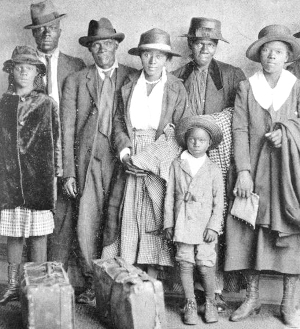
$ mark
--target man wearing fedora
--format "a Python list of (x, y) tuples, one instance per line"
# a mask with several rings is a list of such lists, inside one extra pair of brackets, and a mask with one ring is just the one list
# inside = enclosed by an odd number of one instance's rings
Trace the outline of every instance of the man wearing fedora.
[(91, 20), (89, 24), (88, 35), (80, 38), (79, 43), (91, 52), (95, 63), (81, 71), (73, 74), (67, 78), (63, 93), (61, 104), (63, 135), (63, 145), (64, 151), (63, 158), (65, 189), (69, 197), (76, 199), (78, 210), (77, 226), (76, 230), (81, 251), (90, 269), (90, 280), (86, 280), (87, 290), (78, 297), (77, 302), (88, 303), (94, 300), (93, 282), (91, 261), (96, 258), (100, 258), (102, 245), (102, 229), (104, 222), (104, 211), (116, 160), (111, 140), (112, 121), (116, 111), (117, 95), (127, 75), (135, 70), (118, 63), (115, 55), (119, 45), (125, 37), (123, 33), (117, 33), (108, 18), (102, 18), (98, 21)]
[[(246, 79), (245, 75), (241, 69), (214, 59), (219, 40), (228, 43), (223, 37), (221, 31), (221, 23), (219, 20), (202, 17), (192, 17), (188, 34), (184, 34), (183, 37), (187, 37), (188, 45), (192, 52), (191, 56), (192, 60), (182, 67), (176, 70), (173, 74), (182, 80), (188, 92), (190, 104), (193, 112), (198, 115), (207, 114), (215, 114), (220, 113), (221, 118), (223, 127), (228, 127), (223, 131), (224, 139), (221, 149), (226, 151), (216, 157), (216, 162), (222, 167), (224, 182), (226, 187), (227, 168), (230, 162), (231, 152), (231, 128), (232, 110), (222, 111), (227, 108), (233, 107), (236, 93), (239, 82)], [(216, 297), (219, 311), (225, 310), (225, 304), (222, 300), (221, 291), (223, 287), (223, 276), (221, 271), (217, 272)], [(226, 197), (224, 193), (224, 202), (227, 206)], [(212, 152), (221, 152), (215, 150)]]
[[(32, 24), (25, 26), (24, 29), (31, 29), (37, 46), (37, 55), (40, 61), (46, 66), (47, 70), (44, 79), (45, 91), (50, 96), (60, 105), (63, 86), (67, 76), (74, 72), (81, 70), (85, 67), (84, 62), (79, 58), (72, 57), (61, 52), (58, 46), (61, 33), (60, 20), (64, 18), (67, 14), (59, 14), (53, 4), (51, 0), (47, 0), (37, 3), (31, 4), (30, 9), (31, 12)], [(55, 228), (53, 234), (49, 236), (48, 243), (48, 259), (62, 261), (65, 265), (66, 271), (68, 266), (68, 258), (65, 254), (65, 250), (69, 250), (69, 247), (72, 243), (72, 237), (68, 235), (66, 228), (72, 221), (74, 202), (63, 193), (63, 181), (62, 177), (58, 177), (57, 184), (57, 199), (55, 213)]]
[[(300, 78), (300, 58), (299, 58), (287, 67), (287, 70), (294, 74), (299, 80)], [(292, 35), (295, 36), (293, 37), (300, 38), (300, 32), (298, 32)]]

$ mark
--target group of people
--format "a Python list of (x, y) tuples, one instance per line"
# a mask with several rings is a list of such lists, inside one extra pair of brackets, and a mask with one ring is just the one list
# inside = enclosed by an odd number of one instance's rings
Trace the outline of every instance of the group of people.
[[(221, 34), (221, 24), (218, 20), (201, 17), (192, 18), (188, 33), (184, 35), (191, 51), (191, 61), (172, 73), (166, 72), (166, 63), (179, 54), (172, 50), (169, 33), (155, 27), (141, 34), (138, 46), (130, 49), (128, 54), (140, 57), (142, 69), (137, 70), (117, 62), (116, 51), (126, 35), (117, 32), (107, 18), (90, 21), (87, 35), (79, 39), (80, 46), (87, 47), (95, 63), (87, 68), (81, 59), (65, 55), (59, 50), (60, 22), (66, 14), (59, 14), (50, 0), (30, 5), (32, 24), (24, 26), (31, 31), (38, 47), (16, 46), (10, 59), (4, 62), (3, 70), (8, 73), (8, 89), (0, 101), (0, 179), (2, 186), (0, 193), (0, 235), (7, 236), (8, 286), (0, 301), (1, 306), (19, 297), (19, 276), (24, 240), (28, 238), (29, 260), (34, 262), (61, 261), (67, 271), (71, 248), (75, 248), (87, 289), (77, 297), (77, 302), (88, 303), (94, 301), (92, 259), (120, 256), (129, 263), (140, 267), (156, 278), (160, 269), (177, 264), (186, 301), (183, 311), (183, 323), (196, 324), (198, 319), (194, 285), (194, 270), (198, 271), (205, 296), (204, 318), (207, 323), (216, 322), (224, 304), (220, 303), (223, 286), (223, 271), (243, 273), (246, 281), (246, 299), (230, 317), (230, 321), (240, 321), (260, 311), (259, 280), (261, 271), (274, 271), (283, 274), (283, 297), (280, 310), (283, 322), (291, 328), (300, 325), (300, 317), (294, 305), (296, 286), (300, 273), (300, 227), (299, 200), (300, 94), (299, 69), (300, 43), (284, 25), (270, 25), (259, 31), (258, 38), (246, 51), (247, 58), (261, 64), (262, 68), (247, 80), (241, 69), (214, 59), (219, 41), (228, 42)], [(237, 198), (249, 204), (254, 193), (260, 197), (255, 227), (250, 226), (238, 217), (231, 215), (231, 208)], [(225, 244), (218, 238), (224, 231)], [(285, 70), (285, 63), (295, 62)]]

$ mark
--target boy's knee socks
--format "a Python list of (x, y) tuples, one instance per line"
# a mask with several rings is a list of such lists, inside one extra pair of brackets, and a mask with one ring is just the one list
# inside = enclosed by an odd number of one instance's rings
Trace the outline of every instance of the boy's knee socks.
[(206, 298), (208, 298), (214, 300), (215, 296), (215, 267), (209, 267), (202, 265), (197, 265), (197, 269), (199, 272), (200, 273), (201, 281), (205, 294)]
[(195, 298), (194, 291), (194, 285), (193, 274), (194, 264), (193, 264), (189, 262), (182, 261), (179, 263), (180, 267), (180, 274), (182, 285), (185, 293), (185, 297), (188, 299), (191, 299)]

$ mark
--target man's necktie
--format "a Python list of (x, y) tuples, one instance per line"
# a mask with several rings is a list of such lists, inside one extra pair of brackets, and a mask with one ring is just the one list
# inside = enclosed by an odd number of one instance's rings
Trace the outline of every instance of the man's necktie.
[(46, 60), (47, 69), (46, 82), (46, 90), (48, 95), (50, 95), (52, 93), (52, 89), (51, 74), (51, 59), (52, 55), (47, 55), (45, 56)]
[(111, 124), (114, 99), (115, 87), (113, 82), (111, 78), (110, 79), (111, 70), (109, 71), (103, 71), (105, 78), (103, 81), (101, 90), (98, 90), (99, 94), (99, 116), (100, 114), (98, 126), (100, 132), (107, 136), (109, 138), (110, 138), (111, 130)]

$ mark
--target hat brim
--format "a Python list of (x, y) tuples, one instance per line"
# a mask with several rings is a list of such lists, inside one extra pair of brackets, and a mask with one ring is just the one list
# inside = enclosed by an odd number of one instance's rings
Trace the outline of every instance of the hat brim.
[(292, 62), (296, 60), (300, 55), (300, 45), (297, 40), (293, 37), (278, 36), (279, 35), (270, 36), (270, 35), (261, 38), (252, 43), (248, 48), (246, 52), (246, 57), (251, 60), (255, 62), (260, 62), (260, 55), (259, 51), (260, 49), (265, 43), (273, 41), (280, 41), (288, 43), (291, 47), (292, 49), (292, 53), (289, 57), (288, 62)]
[(293, 37), (300, 38), (300, 32), (298, 32), (292, 35), (295, 36)]
[(21, 63), (33, 65), (37, 66), (39, 70), (39, 72), (43, 77), (46, 73), (46, 67), (41, 61), (23, 60), (10, 60), (12, 59), (5, 61), (3, 64), (3, 71), (7, 73), (11, 73), (13, 68), (15, 64), (21, 64)]
[(176, 57), (181, 57), (181, 55), (170, 50), (162, 49), (158, 47), (154, 47), (150, 46), (151, 47), (145, 46), (138, 46), (140, 47), (135, 47), (130, 49), (128, 52), (130, 55), (139, 56), (140, 56), (141, 52), (143, 51), (156, 50)]
[(50, 21), (42, 24), (36, 25), (31, 24), (24, 27), (24, 29), (35, 29), (39, 28), (43, 26), (48, 26), (54, 24), (54, 23), (59, 21), (63, 18), (67, 16), (67, 14), (63, 14), (53, 20)]
[(88, 36), (80, 37), (78, 41), (79, 41), (79, 44), (85, 47), (89, 47), (90, 43), (93, 43), (94, 41), (101, 40), (112, 39), (116, 40), (120, 43), (124, 40), (125, 36), (123, 33), (116, 33), (112, 35), (102, 36)]
[(215, 148), (219, 145), (223, 138), (223, 134), (219, 126), (217, 125), (212, 117), (208, 115), (201, 115), (197, 116), (192, 116), (181, 119), (179, 123), (175, 126), (175, 137), (178, 143), (181, 147), (186, 148), (186, 139), (185, 141), (186, 132), (190, 129), (198, 127), (203, 129), (208, 132), (211, 138), (211, 144), (208, 150), (211, 150)]
[(216, 40), (220, 40), (229, 44), (229, 41), (228, 41), (222, 37), (209, 38), (207, 37), (197, 37), (193, 35), (185, 34), (178, 37), (183, 37), (197, 39), (207, 39)]

